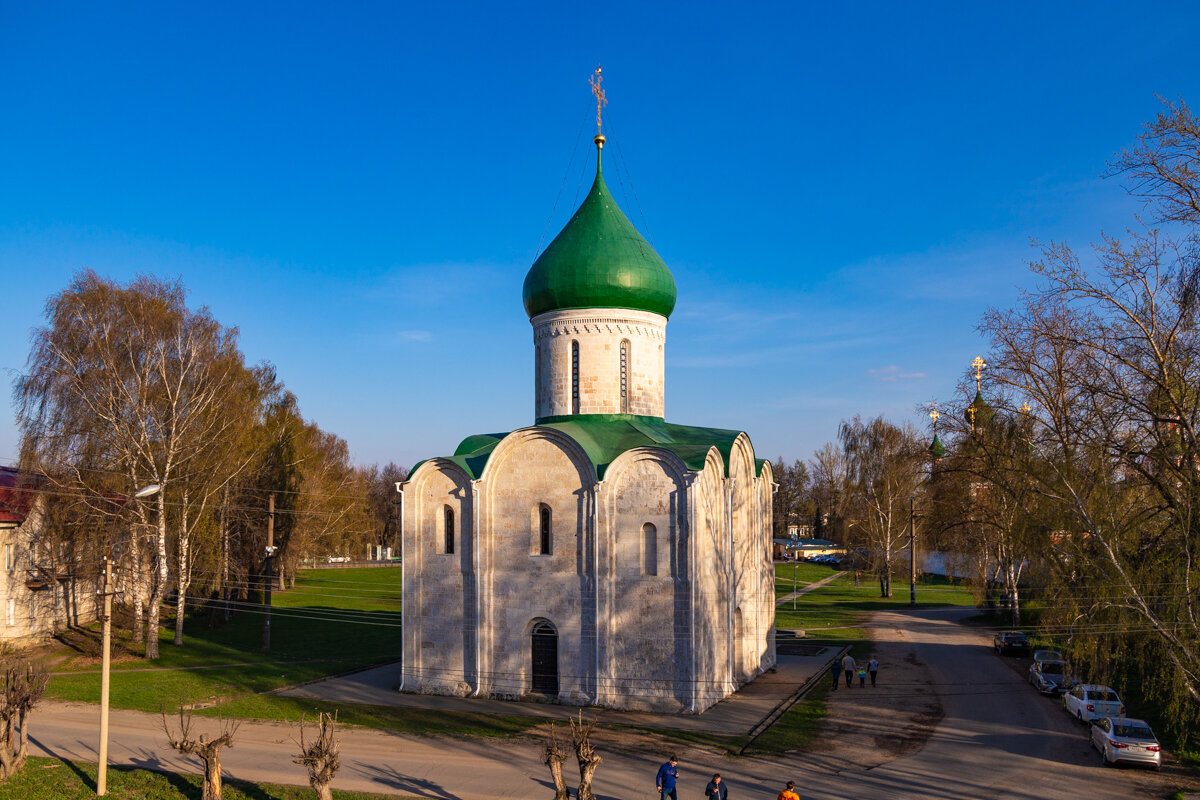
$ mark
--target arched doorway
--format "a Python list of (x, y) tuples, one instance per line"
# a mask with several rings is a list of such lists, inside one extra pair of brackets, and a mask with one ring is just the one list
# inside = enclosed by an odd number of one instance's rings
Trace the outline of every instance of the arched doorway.
[(559, 689), (558, 660), (558, 639), (556, 630), (549, 622), (541, 621), (534, 625), (531, 636), (532, 657), (531, 662), (531, 686), (532, 692), (549, 696), (557, 696)]

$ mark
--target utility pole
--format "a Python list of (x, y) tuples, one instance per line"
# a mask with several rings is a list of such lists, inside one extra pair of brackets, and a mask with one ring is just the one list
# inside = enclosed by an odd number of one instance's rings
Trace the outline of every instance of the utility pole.
[[(109, 528), (109, 540), (104, 559), (103, 587), (101, 593), (103, 600), (102, 633), (102, 668), (100, 738), (98, 750), (98, 766), (96, 786), (97, 797), (107, 795), (106, 781), (108, 746), (111, 647), (111, 633), (112, 597), (115, 593), (112, 588), (112, 565), (114, 533), (117, 521), (129, 498), (121, 498)], [(161, 490), (157, 483), (138, 489), (133, 495), (133, 499), (138, 500), (155, 495)], [(157, 635), (155, 631), (147, 635)]]
[(265, 589), (265, 612), (263, 632), (263, 652), (270, 652), (271, 642), (271, 614), (273, 571), (273, 557), (275, 550), (273, 543), (275, 493), (272, 493), (269, 498), (268, 520), (266, 554), (264, 563), (266, 584)]
[(96, 790), (97, 796), (103, 796), (107, 793), (106, 780), (108, 745), (110, 677), (111, 621), (112, 600), (111, 579), (111, 547), (104, 557), (104, 571), (102, 595), (103, 599), (102, 634), (102, 670), (100, 736)]
[(915, 608), (917, 604), (916, 597), (916, 581), (917, 577), (916, 566), (915, 541), (915, 498), (910, 496), (910, 539), (909, 543), (910, 557), (910, 607)]
[(792, 610), (795, 612), (796, 608), (797, 574), (797, 565), (795, 561), (793, 561), (793, 577)]

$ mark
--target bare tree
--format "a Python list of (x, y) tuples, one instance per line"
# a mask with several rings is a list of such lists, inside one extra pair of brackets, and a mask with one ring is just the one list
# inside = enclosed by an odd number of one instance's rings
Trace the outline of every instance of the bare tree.
[(310, 785), (316, 792), (319, 800), (332, 800), (333, 796), (330, 785), (340, 765), (340, 745), (336, 732), (336, 713), (332, 715), (321, 712), (318, 718), (318, 736), (310, 743), (305, 743), (304, 720), (302, 715), (299, 746), (300, 752), (294, 763), (305, 766), (308, 772)]
[(585, 726), (582, 720), (582, 711), (580, 711), (578, 720), (570, 718), (573, 745), (580, 771), (580, 781), (577, 793), (577, 800), (596, 800), (592, 787), (595, 772), (602, 761), (601, 757), (597, 754), (590, 741), (590, 735), (594, 725), (594, 720), (589, 721)]
[(0, 656), (0, 746), (0, 781), (9, 778), (21, 769), (28, 757), (28, 726), (29, 714), (42, 695), (46, 687), (48, 676), (44, 668), (20, 656), (11, 653)]
[(907, 539), (910, 505), (921, 483), (926, 455), (911, 426), (899, 427), (880, 417), (866, 422), (856, 418), (839, 426), (839, 438), (842, 443), (855, 518), (854, 532), (863, 537), (870, 552), (880, 584), (881, 596), (892, 597), (891, 575), (896, 554)]
[(190, 714), (184, 711), (181, 705), (179, 713), (179, 725), (178, 732), (173, 732), (167, 722), (164, 709), (162, 713), (162, 728), (167, 737), (169, 745), (178, 752), (196, 756), (203, 764), (205, 773), (204, 777), (202, 800), (221, 800), (222, 788), (220, 752), (223, 747), (232, 747), (238, 723), (222, 719), (218, 720), (220, 735), (211, 738), (202, 733), (193, 740), (190, 730), (192, 720)]
[(566, 755), (561, 746), (558, 739), (555, 723), (551, 722), (549, 734), (543, 750), (543, 760), (550, 770), (555, 789), (555, 800), (569, 800), (570, 794), (563, 772), (563, 764), (566, 759)]

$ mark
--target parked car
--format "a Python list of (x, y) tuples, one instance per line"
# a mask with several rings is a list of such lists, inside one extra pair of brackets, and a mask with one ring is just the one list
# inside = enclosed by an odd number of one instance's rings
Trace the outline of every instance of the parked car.
[(1065, 659), (1059, 651), (1044, 649), (1033, 651), (1033, 662), (1050, 661), (1064, 661)]
[(1111, 766), (1123, 761), (1149, 765), (1158, 770), (1161, 766), (1161, 748), (1152, 730), (1144, 721), (1137, 719), (1102, 717), (1092, 723), (1090, 740), (1093, 747), (1099, 752), (1104, 765)]
[(1028, 653), (1030, 649), (1030, 644), (1028, 639), (1024, 633), (1016, 631), (999, 632), (994, 635), (993, 644), (995, 650), (997, 654), (1002, 655), (1009, 653)]
[(1063, 661), (1043, 661), (1031, 664), (1029, 671), (1029, 682), (1041, 693), (1047, 695), (1061, 695), (1073, 682), (1069, 675), (1069, 669), (1067, 663)]
[(1087, 722), (1104, 717), (1124, 717), (1125, 707), (1117, 693), (1109, 687), (1100, 685), (1082, 684), (1075, 686), (1063, 694), (1065, 710), (1081, 722)]

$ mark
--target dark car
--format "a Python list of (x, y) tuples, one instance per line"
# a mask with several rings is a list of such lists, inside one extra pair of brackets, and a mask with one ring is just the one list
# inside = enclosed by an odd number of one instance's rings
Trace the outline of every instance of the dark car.
[(995, 650), (997, 654), (1001, 655), (1013, 653), (1029, 653), (1031, 648), (1029, 640), (1024, 633), (1016, 631), (1009, 631), (995, 634), (993, 644)]

